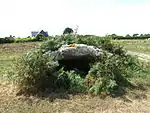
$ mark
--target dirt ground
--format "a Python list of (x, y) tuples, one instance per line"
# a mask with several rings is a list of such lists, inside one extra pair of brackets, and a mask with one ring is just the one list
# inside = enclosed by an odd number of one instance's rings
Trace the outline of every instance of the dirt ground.
[(54, 94), (54, 93), (47, 95), (41, 95), (41, 97), (31, 96), (17, 96), (17, 87), (11, 84), (5, 83), (1, 83), (0, 86), (0, 113), (150, 113), (150, 89), (144, 90), (136, 90), (132, 91), (128, 94), (126, 94), (123, 96), (114, 98), (109, 96), (104, 98), (101, 96), (93, 97), (89, 95), (80, 94), (76, 95), (58, 94)]

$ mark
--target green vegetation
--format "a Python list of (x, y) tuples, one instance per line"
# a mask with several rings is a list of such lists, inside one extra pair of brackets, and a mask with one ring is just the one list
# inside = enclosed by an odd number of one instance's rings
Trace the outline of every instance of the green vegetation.
[(28, 38), (17, 38), (13, 41), (16, 43), (31, 42), (35, 42), (36, 40), (36, 38), (26, 37)]
[(36, 38), (26, 37), (28, 38), (17, 38), (8, 37), (4, 38), (0, 38), (0, 44), (7, 43), (18, 43), (29, 42), (33, 42), (37, 41)]
[[(52, 36), (48, 36), (48, 33), (46, 37), (42, 34), (41, 33), (39, 34), (35, 37), (31, 37), (29, 36), (25, 38), (15, 38), (11, 36), (10, 37), (0, 38), (0, 44), (5, 43), (16, 43), (29, 42), (33, 42), (38, 41), (49, 40), (47, 39), (52, 38)], [(133, 34), (132, 36), (128, 34), (125, 36), (119, 36), (115, 34), (113, 34), (105, 36), (105, 38), (110, 38), (120, 40), (126, 39), (131, 40), (147, 39), (148, 39), (150, 38), (150, 34)], [(63, 32), (63, 34), (73, 34), (74, 32), (72, 28), (68, 28), (67, 26)], [(94, 35), (85, 35), (85, 37), (88, 36), (93, 36), (94, 38)], [(77, 32), (78, 31), (75, 31), (75, 35)], [(79, 28), (75, 29), (76, 30)]]
[(36, 37), (32, 37), (20, 38), (7, 37), (5, 38), (0, 38), (0, 44), (7, 43), (17, 43), (30, 42), (42, 41), (47, 40), (50, 38), (51, 38), (51, 36), (47, 37), (46, 37), (42, 34), (38, 34)]
[[(120, 89), (124, 90), (128, 87), (132, 87), (133, 85), (131, 80), (135, 78), (141, 78), (139, 77), (145, 78), (149, 76), (146, 76), (149, 72), (146, 67), (144, 70), (142, 67), (142, 63), (135, 58), (129, 55), (127, 55), (125, 50), (121, 47), (112, 43), (110, 39), (101, 37), (91, 36), (87, 36), (83, 37), (77, 35), (75, 39), (73, 35), (66, 35), (64, 36), (60, 36), (52, 38), (47, 41), (43, 43), (38, 47), (29, 52), (17, 60), (15, 73), (13, 77), (20, 87), (20, 91), (23, 93), (30, 93), (47, 92), (57, 91), (62, 92), (60, 91), (75, 92), (82, 92), (87, 93), (89, 92), (95, 95), (101, 94), (103, 92), (111, 95), (120, 90)], [(90, 70), (85, 75), (79, 70), (71, 69), (73, 70), (64, 70), (64, 67), (59, 67), (59, 62), (50, 57), (45, 53), (51, 49), (51, 53), (59, 49), (58, 48), (65, 44), (74, 44), (72, 43), (92, 45), (105, 50), (104, 54), (90, 62)], [(137, 83), (141, 81), (137, 81)]]

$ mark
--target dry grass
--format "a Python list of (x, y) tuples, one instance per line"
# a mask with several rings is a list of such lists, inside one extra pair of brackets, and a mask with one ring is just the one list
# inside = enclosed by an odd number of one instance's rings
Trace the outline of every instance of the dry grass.
[(123, 46), (128, 50), (135, 52), (146, 53), (146, 54), (150, 54), (150, 40), (114, 40), (114, 44), (115, 43), (119, 44)]
[(4, 53), (2, 52), (9, 53), (20, 53), (25, 52), (33, 47), (37, 46), (39, 43), (40, 42), (29, 42), (25, 43), (16, 43), (4, 44), (0, 44), (0, 53)]
[(40, 43), (38, 42), (30, 42), (26, 43), (18, 43), (4, 44), (0, 44), (0, 75), (3, 74), (4, 74), (8, 71), (6, 70), (10, 70), (11, 68), (12, 61), (16, 58), (19, 57), (24, 53), (28, 51), (32, 48), (38, 45)]
[(129, 94), (122, 97), (115, 98), (109, 97), (104, 98), (106, 99), (102, 99), (99, 97), (92, 97), (88, 95), (78, 94), (80, 95), (74, 95), (56, 94), (52, 94), (45, 96), (44, 95), (40, 97), (32, 96), (27, 97), (23, 96), (16, 96), (17, 92), (17, 88), (13, 85), (12, 84), (2, 83), (0, 86), (0, 113), (149, 113), (150, 109), (150, 91), (142, 91), (142, 92), (137, 90), (129, 93)]

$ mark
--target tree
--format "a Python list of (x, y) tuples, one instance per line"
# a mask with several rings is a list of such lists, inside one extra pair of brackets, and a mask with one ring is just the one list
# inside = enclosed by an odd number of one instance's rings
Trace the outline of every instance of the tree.
[(132, 37), (132, 35), (131, 37), (128, 33), (125, 37), (127, 39), (131, 39)]
[(46, 37), (42, 34), (38, 34), (35, 38), (36, 38), (36, 41), (40, 41), (44, 39)]
[(62, 33), (65, 34), (70, 34), (74, 32), (72, 29), (73, 28), (67, 28), (69, 27), (65, 28), (64, 32)]
[(128, 33), (125, 37), (129, 38), (130, 37), (131, 37)]
[(106, 35), (106, 37), (111, 37), (112, 39), (116, 39), (118, 36), (116, 34), (112, 34), (110, 35)]
[(133, 37), (138, 37), (139, 36), (138, 32), (137, 34), (133, 34)]

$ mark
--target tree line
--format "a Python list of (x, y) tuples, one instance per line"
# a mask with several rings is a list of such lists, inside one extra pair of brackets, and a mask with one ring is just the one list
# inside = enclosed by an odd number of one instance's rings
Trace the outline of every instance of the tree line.
[(120, 36), (115, 34), (107, 35), (107, 37), (112, 37), (114, 39), (149, 39), (150, 38), (150, 34), (139, 34), (138, 33), (131, 35), (127, 34), (126, 36)]
[[(0, 44), (5, 43), (13, 43), (28, 42), (41, 41), (46, 40), (52, 37), (52, 36), (45, 37), (43, 34), (39, 34), (35, 37), (31, 37), (29, 36), (25, 38), (17, 38), (13, 37), (10, 35), (9, 37), (1, 38), (0, 39)], [(113, 39), (119, 39), (117, 40), (124, 39), (148, 39), (150, 38), (150, 34), (139, 34), (138, 33), (131, 35), (127, 34), (126, 36), (120, 36), (116, 34), (107, 35), (104, 37), (108, 38), (109, 37)], [(75, 31), (71, 28), (68, 27), (64, 29), (63, 34), (63, 35), (67, 34), (71, 34), (75, 33), (76, 35), (77, 31), (75, 29)], [(85, 35), (85, 36), (89, 36), (89, 35)], [(94, 36), (92, 35), (90, 35), (90, 36)]]

